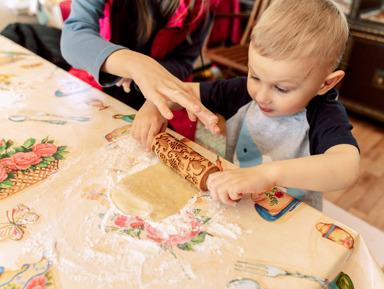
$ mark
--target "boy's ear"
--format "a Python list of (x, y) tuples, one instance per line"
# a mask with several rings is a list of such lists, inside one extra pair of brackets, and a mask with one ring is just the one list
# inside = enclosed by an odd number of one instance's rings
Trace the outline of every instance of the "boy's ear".
[(338, 71), (333, 72), (326, 77), (320, 89), (317, 94), (320, 95), (322, 95), (329, 91), (331, 89), (344, 77), (345, 73), (345, 72), (341, 70), (336, 70)]

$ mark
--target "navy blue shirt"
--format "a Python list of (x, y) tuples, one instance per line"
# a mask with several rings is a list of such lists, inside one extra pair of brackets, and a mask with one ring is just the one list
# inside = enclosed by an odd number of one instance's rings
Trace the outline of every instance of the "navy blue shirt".
[[(332, 147), (341, 144), (349, 144), (358, 147), (357, 143), (351, 132), (352, 126), (349, 122), (345, 109), (337, 100), (338, 93), (334, 88), (324, 95), (319, 95), (313, 98), (303, 110), (295, 114), (271, 118), (264, 115), (257, 104), (250, 96), (247, 91), (247, 77), (212, 82), (205, 82), (200, 84), (200, 94), (202, 103), (211, 111), (223, 115), (226, 120), (226, 159), (241, 167), (251, 167), (270, 162), (275, 161), (299, 158), (317, 154), (322, 154)], [(286, 188), (288, 194), (320, 210), (322, 209), (322, 192), (303, 190), (296, 188)]]
[[(324, 95), (319, 95), (313, 98), (306, 107), (306, 116), (309, 126), (310, 154), (321, 154), (331, 147), (340, 144), (350, 144), (359, 147), (351, 132), (353, 127), (350, 123), (345, 108), (341, 103), (337, 101), (338, 93), (336, 89), (332, 89)], [(253, 101), (247, 90), (247, 77), (239, 77), (227, 80), (220, 80), (213, 82), (204, 82), (200, 84), (200, 94), (203, 105), (213, 112), (220, 114), (227, 120), (234, 116), (240, 108)]]

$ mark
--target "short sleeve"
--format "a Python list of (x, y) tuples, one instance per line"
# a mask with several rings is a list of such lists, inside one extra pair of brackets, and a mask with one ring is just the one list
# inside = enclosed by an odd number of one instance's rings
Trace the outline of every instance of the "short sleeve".
[(200, 95), (203, 105), (213, 112), (221, 114), (225, 119), (228, 119), (235, 115), (240, 108), (252, 100), (247, 91), (247, 77), (238, 77), (233, 79), (225, 80), (219, 80), (211, 82), (204, 82), (200, 83)]
[(310, 127), (309, 131), (310, 151), (310, 155), (318, 154), (322, 154), (330, 148), (337, 145), (344, 144), (351, 144), (359, 149), (358, 144), (352, 133), (353, 126), (350, 123), (344, 106), (336, 100), (338, 93), (334, 88), (331, 91), (324, 95), (319, 95), (312, 99), (307, 108), (307, 119)]

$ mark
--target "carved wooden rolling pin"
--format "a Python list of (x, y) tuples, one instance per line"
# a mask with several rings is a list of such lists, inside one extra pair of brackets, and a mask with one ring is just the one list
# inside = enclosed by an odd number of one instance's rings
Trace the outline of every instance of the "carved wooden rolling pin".
[(171, 135), (164, 132), (156, 136), (152, 142), (151, 147), (152, 153), (156, 155), (158, 158), (184, 178), (190, 182), (201, 191), (207, 191), (207, 187), (206, 182), (209, 174), (219, 171), (219, 168), (207, 159)]

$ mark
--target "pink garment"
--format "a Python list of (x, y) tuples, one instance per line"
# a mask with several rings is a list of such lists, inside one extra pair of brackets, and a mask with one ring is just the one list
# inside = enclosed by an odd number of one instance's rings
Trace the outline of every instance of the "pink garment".
[[(241, 19), (239, 18), (235, 18), (217, 17), (215, 21), (210, 37), (208, 44), (215, 43), (219, 43), (223, 42), (230, 37), (233, 44), (237, 44), (240, 42), (242, 34)], [(240, 5), (239, 0), (226, 0), (220, 2), (217, 7), (215, 11), (218, 13), (240, 13)]]
[(109, 0), (105, 2), (104, 17), (99, 19), (100, 29), (100, 35), (105, 39), (108, 41), (110, 41), (111, 37), (111, 33), (110, 20), (109, 22), (110, 16), (110, 9), (112, 5), (113, 0)]
[[(154, 39), (151, 51), (150, 56), (157, 60), (163, 59), (185, 40), (185, 32), (182, 27), (187, 17), (186, 9), (188, 5), (189, 1), (187, 0), (181, 0), (179, 8), (173, 16), (168, 22), (164, 28), (160, 29)], [(192, 33), (205, 18), (205, 12), (208, 7), (201, 9), (202, 1), (200, 0), (196, 0), (195, 6), (191, 23), (189, 23), (188, 31)], [(209, 0), (209, 8), (211, 11), (216, 9), (219, 4), (222, 0)], [(176, 29), (168, 29), (170, 28), (178, 28)], [(168, 45), (164, 45), (165, 42)]]
[(72, 1), (71, 0), (65, 1), (60, 2), (60, 4), (59, 4), (62, 17), (63, 21), (65, 21), (68, 17), (70, 13), (71, 7), (70, 8), (71, 4)]

